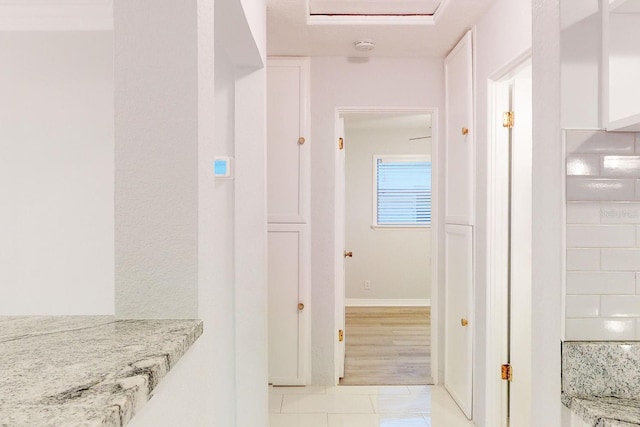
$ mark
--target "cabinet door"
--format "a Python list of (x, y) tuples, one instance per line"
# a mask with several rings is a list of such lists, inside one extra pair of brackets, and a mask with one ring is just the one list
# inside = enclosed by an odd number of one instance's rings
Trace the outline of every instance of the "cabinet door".
[(306, 249), (304, 234), (304, 225), (269, 225), (268, 238), (268, 277), (269, 285), (268, 300), (269, 372), (269, 382), (275, 385), (304, 385), (306, 380), (306, 347), (309, 303), (306, 297), (306, 265), (304, 261)]
[(446, 224), (445, 229), (445, 360), (445, 387), (468, 418), (472, 418), (472, 334), (473, 326), (472, 311), (473, 231), (471, 226), (452, 225)]
[(308, 60), (272, 60), (268, 63), (267, 76), (267, 167), (268, 223), (308, 223), (308, 211), (309, 161), (310, 149), (308, 115), (308, 74)]
[(446, 223), (473, 225), (474, 215), (475, 182), (474, 177), (473, 97), (472, 76), (472, 52), (471, 33), (468, 32), (445, 60), (446, 108), (445, 174), (445, 195), (444, 199)]

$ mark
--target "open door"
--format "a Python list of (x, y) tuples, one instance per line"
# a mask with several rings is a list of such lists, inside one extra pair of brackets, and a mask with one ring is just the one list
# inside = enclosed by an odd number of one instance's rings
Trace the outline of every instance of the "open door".
[(338, 343), (335, 348), (336, 385), (340, 379), (344, 377), (345, 361), (345, 261), (344, 255), (345, 247), (345, 218), (346, 214), (345, 207), (345, 155), (344, 146), (345, 132), (344, 119), (341, 115), (336, 122), (336, 148), (337, 152), (336, 161), (336, 198), (335, 202), (336, 210), (336, 221), (335, 225), (336, 229), (336, 247), (335, 251), (336, 261), (336, 315), (337, 337)]

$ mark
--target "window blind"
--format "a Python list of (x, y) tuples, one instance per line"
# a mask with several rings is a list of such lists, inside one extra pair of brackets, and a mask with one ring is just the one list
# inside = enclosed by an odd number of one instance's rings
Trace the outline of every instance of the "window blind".
[(377, 183), (377, 225), (415, 225), (423, 226), (431, 224), (431, 162), (421, 161), (405, 161), (377, 159), (376, 169)]

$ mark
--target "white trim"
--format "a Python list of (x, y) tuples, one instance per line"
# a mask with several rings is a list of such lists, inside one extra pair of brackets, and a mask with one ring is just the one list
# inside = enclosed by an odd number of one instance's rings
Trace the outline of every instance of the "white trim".
[(345, 301), (345, 306), (352, 307), (431, 307), (431, 299), (369, 299), (347, 298)]

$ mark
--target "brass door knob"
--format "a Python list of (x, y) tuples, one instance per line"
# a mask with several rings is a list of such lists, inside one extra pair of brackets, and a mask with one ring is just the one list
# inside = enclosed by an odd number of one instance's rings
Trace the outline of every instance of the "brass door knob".
[(353, 254), (350, 250), (349, 252), (345, 251), (344, 254), (345, 259), (347, 257), (351, 257), (349, 258), (353, 257)]
[(304, 309), (304, 305), (303, 303), (299, 303), (297, 307), (298, 307), (298, 311), (299, 309), (300, 311)]
[(468, 325), (468, 320), (464, 318), (461, 318), (461, 326), (465, 327), (466, 326)]

